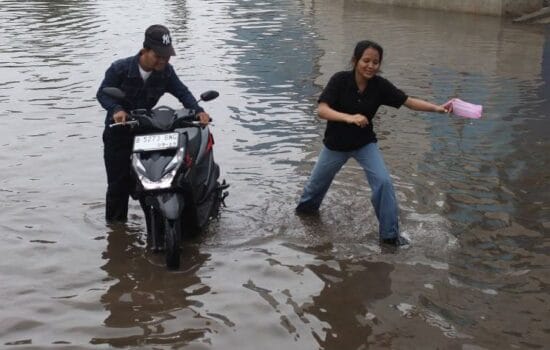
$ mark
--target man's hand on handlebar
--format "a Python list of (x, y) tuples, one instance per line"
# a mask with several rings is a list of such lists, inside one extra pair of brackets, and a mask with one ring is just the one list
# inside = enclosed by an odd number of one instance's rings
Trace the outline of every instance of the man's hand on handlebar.
[(210, 117), (208, 113), (204, 112), (201, 112), (197, 114), (197, 117), (201, 125), (204, 126), (208, 125), (210, 121)]
[(128, 114), (126, 111), (122, 110), (121, 110), (117, 112), (113, 115), (113, 117), (114, 123), (118, 124), (120, 123), (124, 124), (128, 118)]

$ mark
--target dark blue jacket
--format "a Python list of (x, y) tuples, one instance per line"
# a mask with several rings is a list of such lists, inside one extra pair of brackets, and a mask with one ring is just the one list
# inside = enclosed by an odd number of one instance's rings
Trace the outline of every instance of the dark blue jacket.
[[(153, 71), (145, 83), (140, 74), (138, 65), (140, 55), (138, 55), (118, 60), (113, 63), (105, 73), (105, 77), (98, 90), (96, 96), (99, 102), (107, 111), (105, 122), (106, 125), (113, 123), (112, 118), (113, 114), (120, 110), (124, 110), (128, 111), (132, 109), (142, 108), (150, 110), (155, 106), (163, 94), (167, 92), (174, 96), (187, 108), (192, 108), (199, 112), (204, 110), (196, 105), (196, 100), (190, 91), (179, 79), (171, 65), (168, 63), (163, 71)], [(124, 91), (126, 95), (126, 102), (120, 101), (106, 95), (102, 90), (105, 87), (117, 87)]]

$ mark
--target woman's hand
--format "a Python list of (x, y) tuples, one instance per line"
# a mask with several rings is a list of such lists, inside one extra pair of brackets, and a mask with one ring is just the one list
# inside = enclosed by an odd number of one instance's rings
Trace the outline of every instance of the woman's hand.
[(448, 113), (449, 111), (450, 110), (446, 108), (445, 105), (441, 105), (437, 106), (437, 104), (434, 109), (435, 109), (434, 112), (441, 113)]
[(333, 109), (325, 102), (319, 102), (318, 114), (320, 118), (325, 120), (337, 122), (342, 122), (350, 124), (354, 124), (362, 128), (366, 127), (369, 123), (368, 119), (364, 115), (360, 114), (350, 114), (339, 112)]
[(361, 114), (355, 114), (353, 115), (348, 115), (347, 119), (346, 117), (346, 122), (350, 124), (354, 124), (362, 128), (366, 127), (369, 123), (368, 119), (363, 115)]
[(451, 100), (446, 103), (442, 105), (438, 106), (438, 107), (443, 109), (443, 111), (442, 112), (438, 111), (438, 112), (443, 113), (451, 113), (452, 111), (452, 100)]

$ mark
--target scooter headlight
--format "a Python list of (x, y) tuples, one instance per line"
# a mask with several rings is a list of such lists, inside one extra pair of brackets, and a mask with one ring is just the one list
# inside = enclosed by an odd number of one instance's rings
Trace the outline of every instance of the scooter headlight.
[(177, 151), (175, 155), (165, 167), (162, 173), (163, 174), (160, 180), (156, 181), (150, 180), (146, 175), (146, 170), (139, 157), (133, 155), (132, 162), (133, 166), (138, 176), (139, 180), (143, 186), (145, 190), (165, 189), (171, 187), (174, 177), (175, 179), (176, 174), (184, 160), (185, 148), (181, 146)]
[(132, 163), (133, 167), (139, 175), (145, 175), (146, 171), (146, 170), (143, 164), (138, 156), (134, 155), (132, 155)]
[(182, 162), (184, 157), (184, 148), (182, 147), (178, 149), (178, 150), (174, 157), (171, 160), (164, 169), (163, 174), (166, 174), (175, 169), (177, 170)]

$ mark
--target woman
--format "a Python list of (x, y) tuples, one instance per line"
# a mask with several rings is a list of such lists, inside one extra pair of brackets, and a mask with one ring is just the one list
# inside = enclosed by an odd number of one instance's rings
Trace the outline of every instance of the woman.
[(420, 99), (409, 97), (386, 79), (377, 75), (381, 66), (383, 55), (383, 48), (375, 42), (365, 40), (357, 43), (352, 59), (353, 70), (340, 72), (333, 75), (319, 98), (318, 116), (328, 121), (321, 151), (318, 160), (306, 185), (296, 210), (298, 214), (316, 213), (335, 175), (350, 157), (354, 157), (364, 170), (372, 191), (371, 201), (379, 222), (379, 233), (381, 242), (396, 245), (402, 245), (408, 243), (399, 235), (398, 208), (391, 180), (378, 147), (372, 121), (380, 105), (386, 105), (398, 108), (403, 105), (413, 110), (444, 113), (448, 112), (444, 105), (436, 105)]

